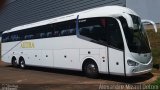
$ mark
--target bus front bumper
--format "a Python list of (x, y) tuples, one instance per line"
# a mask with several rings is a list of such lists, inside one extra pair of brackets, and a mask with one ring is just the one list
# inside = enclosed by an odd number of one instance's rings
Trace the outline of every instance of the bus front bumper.
[(148, 69), (148, 70), (141, 71), (128, 74), (125, 76), (133, 76), (142, 75), (148, 73), (152, 71), (152, 69)]
[(126, 76), (135, 76), (144, 74), (148, 73), (152, 71), (153, 63), (151, 61), (150, 63), (145, 65), (146, 64), (140, 64), (139, 66), (135, 67), (130, 67), (128, 71), (127, 73), (126, 71)]

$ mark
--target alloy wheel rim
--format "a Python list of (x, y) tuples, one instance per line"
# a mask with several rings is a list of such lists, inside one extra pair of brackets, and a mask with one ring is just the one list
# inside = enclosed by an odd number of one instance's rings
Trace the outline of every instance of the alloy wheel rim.
[(21, 61), (21, 67), (24, 68), (24, 63), (25, 62)]
[(87, 72), (90, 73), (96, 73), (96, 66), (93, 64), (89, 64), (87, 67)]

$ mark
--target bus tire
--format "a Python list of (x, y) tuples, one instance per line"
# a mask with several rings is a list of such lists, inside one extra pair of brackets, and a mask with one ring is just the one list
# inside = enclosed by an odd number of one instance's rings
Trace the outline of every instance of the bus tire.
[(14, 57), (12, 57), (12, 61), (11, 62), (13, 67), (17, 67), (18, 66), (17, 61), (18, 60)]
[(26, 65), (25, 64), (25, 60), (22, 58), (20, 58), (19, 62), (19, 66), (21, 69), (25, 69)]
[(84, 65), (84, 71), (87, 77), (92, 78), (98, 78), (99, 73), (97, 64), (95, 62), (91, 61), (92, 62), (86, 62)]

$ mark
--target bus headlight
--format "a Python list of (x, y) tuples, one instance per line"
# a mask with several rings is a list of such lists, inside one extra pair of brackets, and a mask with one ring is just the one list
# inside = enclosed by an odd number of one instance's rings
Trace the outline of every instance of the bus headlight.
[(129, 66), (138, 66), (139, 64), (137, 62), (130, 60), (127, 61), (127, 62)]

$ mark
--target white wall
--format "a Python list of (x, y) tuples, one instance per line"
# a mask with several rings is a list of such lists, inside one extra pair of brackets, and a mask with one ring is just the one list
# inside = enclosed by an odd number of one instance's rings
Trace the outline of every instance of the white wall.
[(136, 12), (140, 15), (142, 19), (147, 19), (152, 20), (157, 23), (160, 23), (160, 0), (126, 0), (126, 5), (129, 9), (130, 8)]

